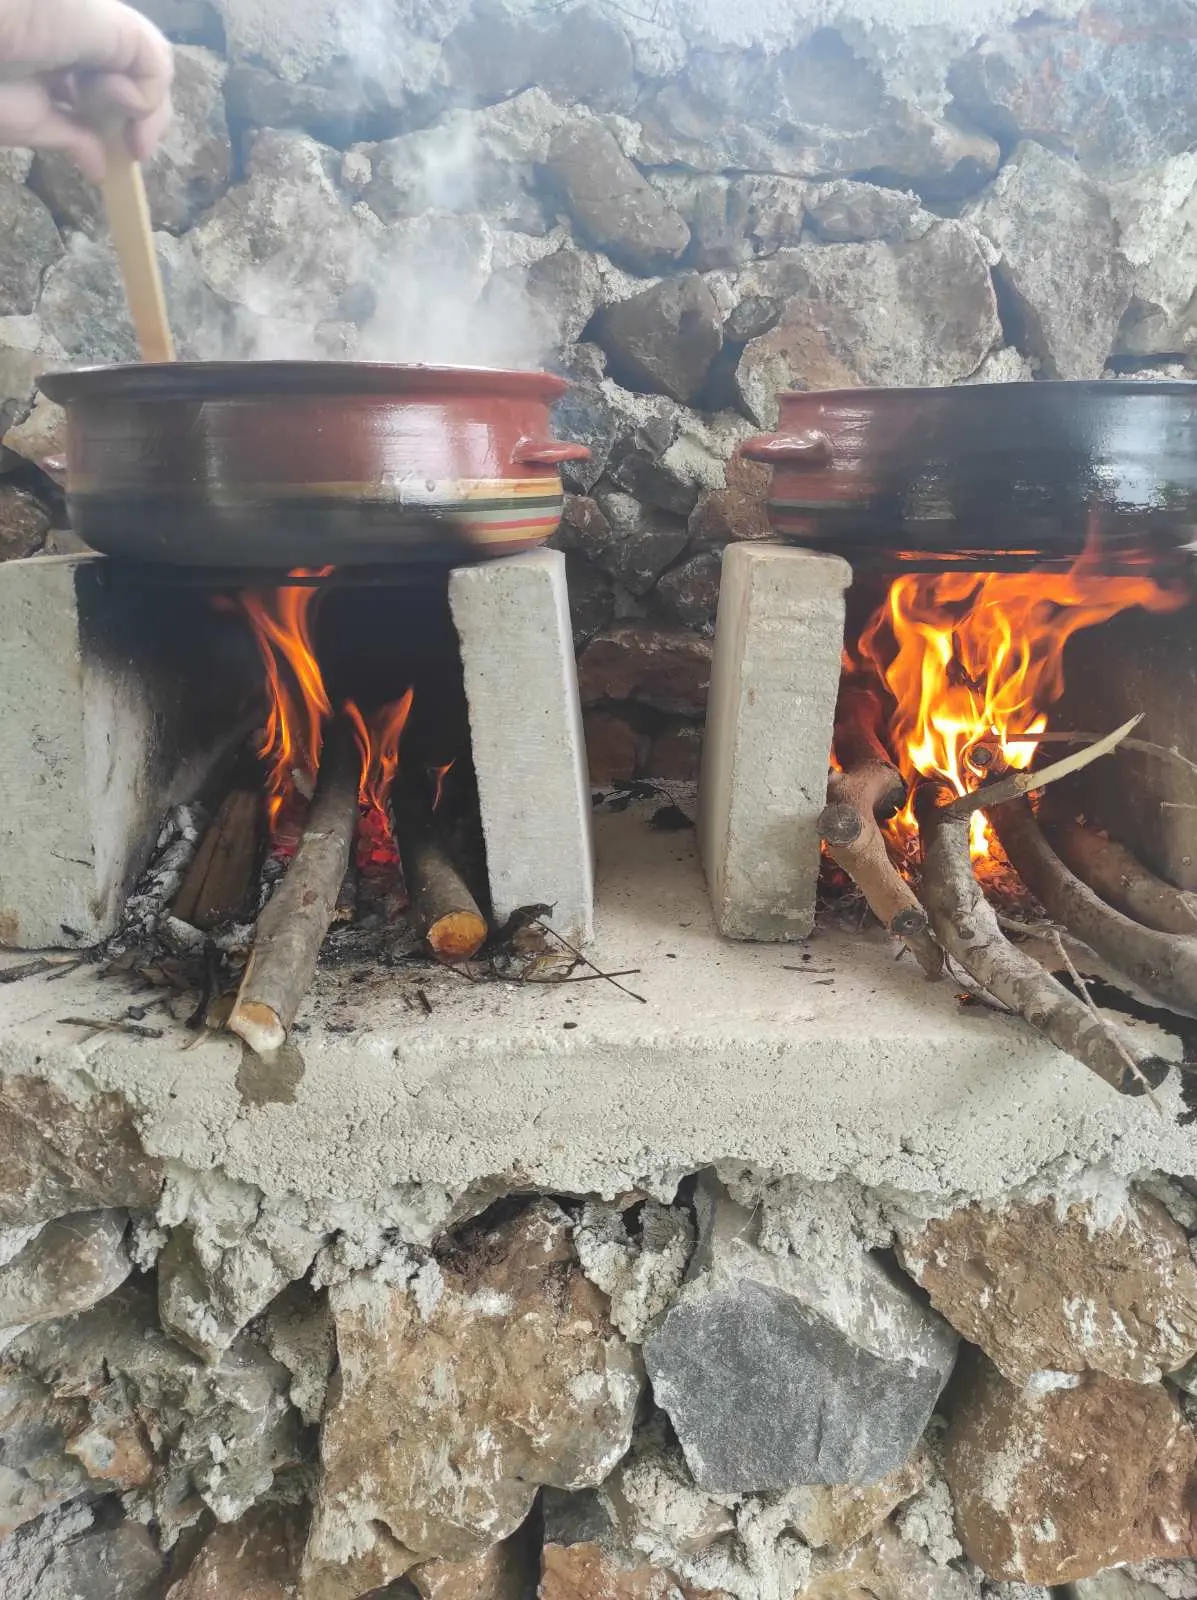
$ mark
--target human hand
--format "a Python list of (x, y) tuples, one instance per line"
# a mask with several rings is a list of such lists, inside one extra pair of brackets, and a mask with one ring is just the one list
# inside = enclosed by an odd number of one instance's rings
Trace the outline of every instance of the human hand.
[(171, 117), (170, 87), (173, 74), (173, 53), (165, 37), (141, 14), (119, 0), (0, 0), (0, 145), (67, 151), (88, 178), (100, 183), (105, 175), (104, 126), (127, 124), (131, 152), (140, 160), (151, 154)]

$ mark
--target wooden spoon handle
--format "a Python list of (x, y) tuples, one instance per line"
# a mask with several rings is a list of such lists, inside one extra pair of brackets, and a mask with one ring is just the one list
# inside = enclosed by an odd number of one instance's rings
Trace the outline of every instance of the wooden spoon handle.
[(141, 168), (129, 150), (123, 127), (110, 133), (106, 139), (107, 174), (102, 188), (112, 238), (120, 265), (132, 321), (140, 345), (142, 360), (151, 363), (171, 362), (176, 356), (168, 322), (162, 283), (154, 246), (151, 221)]

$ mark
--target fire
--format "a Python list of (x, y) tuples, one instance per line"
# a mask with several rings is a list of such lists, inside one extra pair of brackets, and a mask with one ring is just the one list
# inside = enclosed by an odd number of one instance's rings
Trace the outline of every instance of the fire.
[[(889, 725), (889, 743), (904, 777), (933, 776), (948, 781), (960, 795), (973, 790), (997, 760), (1012, 768), (1029, 768), (1038, 746), (1024, 738), (1047, 731), (1047, 710), (1064, 690), (1063, 656), (1067, 642), (1075, 634), (1135, 605), (1159, 613), (1176, 610), (1190, 598), (1184, 584), (1163, 585), (1147, 574), (1111, 575), (1102, 571), (1098, 546), (1093, 539), (1069, 571), (1014, 574), (946, 573), (898, 577), (859, 641), (860, 664), (873, 669), (896, 701)], [(989, 855), (987, 824), (978, 813), (972, 836), (974, 858)], [(899, 840), (914, 833), (909, 807), (895, 823)]]
[[(310, 797), (316, 785), (326, 721), (334, 712), (311, 636), (320, 589), (308, 584), (295, 584), (264, 592), (242, 592), (236, 600), (248, 620), (263, 663), (267, 698), (267, 718), (258, 752), (266, 766), (267, 811), (272, 835), (276, 835), (299, 795)], [(409, 689), (400, 699), (381, 708), (368, 722), (353, 700), (342, 707), (352, 725), (361, 757), (359, 865), (389, 864), (398, 860), (387, 803), (398, 768), (400, 742), (411, 712), (414, 693)], [(333, 569), (295, 569), (291, 578), (322, 578)]]

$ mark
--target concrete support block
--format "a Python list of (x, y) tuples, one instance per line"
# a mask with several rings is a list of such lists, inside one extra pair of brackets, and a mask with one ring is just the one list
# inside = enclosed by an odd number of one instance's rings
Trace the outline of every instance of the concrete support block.
[(232, 714), (220, 689), (221, 673), (198, 642), (212, 615), (207, 597), (178, 589), (128, 586), (102, 558), (91, 556), (37, 557), (0, 564), (0, 945), (22, 948), (92, 945), (114, 932), (128, 892), (157, 836), (165, 810), (179, 797), (172, 780), (196, 781), (188, 759)]
[(844, 591), (851, 579), (851, 568), (840, 558), (782, 546), (756, 543), (729, 546), (724, 559), (704, 745), (700, 805), (700, 833), (703, 861), (720, 932), (731, 938), (780, 941), (804, 938), (812, 930), (820, 848), (816, 822), (824, 803), (843, 645)]
[(550, 924), (573, 943), (593, 938), (593, 852), (590, 799), (563, 556), (557, 551), (538, 550), (452, 572), (449, 587), (452, 616), (459, 636), (492, 900), (496, 918), (503, 920), (521, 906), (541, 902), (555, 907)]

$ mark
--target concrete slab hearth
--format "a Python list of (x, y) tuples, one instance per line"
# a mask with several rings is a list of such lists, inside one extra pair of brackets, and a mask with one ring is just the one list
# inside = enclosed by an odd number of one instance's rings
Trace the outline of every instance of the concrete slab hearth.
[[(274, 1076), (230, 1038), (213, 1036), (185, 1050), (186, 1032), (165, 1021), (162, 1039), (139, 1039), (62, 1024), (61, 1018), (117, 1019), (132, 999), (121, 979), (31, 977), (0, 987), (0, 1099), (25, 1104), (38, 1079), (83, 1109), (105, 1090), (129, 1106), (146, 1152), (202, 1170), (218, 1167), (276, 1197), (370, 1202), (391, 1185), (422, 1180), (460, 1190), (483, 1179), (573, 1193), (663, 1186), (675, 1177), (723, 1158), (823, 1180), (849, 1172), (867, 1184), (943, 1196), (996, 1196), (1064, 1159), (1197, 1176), (1197, 1131), (1178, 1126), (1179, 1086), (1171, 1079), (1161, 1095), (1165, 1116), (1143, 1101), (1124, 1099), (1013, 1020), (961, 1002), (951, 980), (929, 986), (882, 936), (818, 930), (807, 948), (723, 942), (716, 935), (692, 835), (650, 829), (652, 802), (596, 816), (600, 882), (594, 960), (609, 970), (637, 969), (626, 981), (642, 1002), (599, 980), (552, 987), (482, 982), (424, 968), (397, 969), (359, 981), (322, 971), (301, 1019), (300, 1061)], [(1151, 1029), (1164, 1053), (1178, 1054), (1175, 1039)], [(415, 1002), (417, 988), (427, 994), (431, 1015)]]

